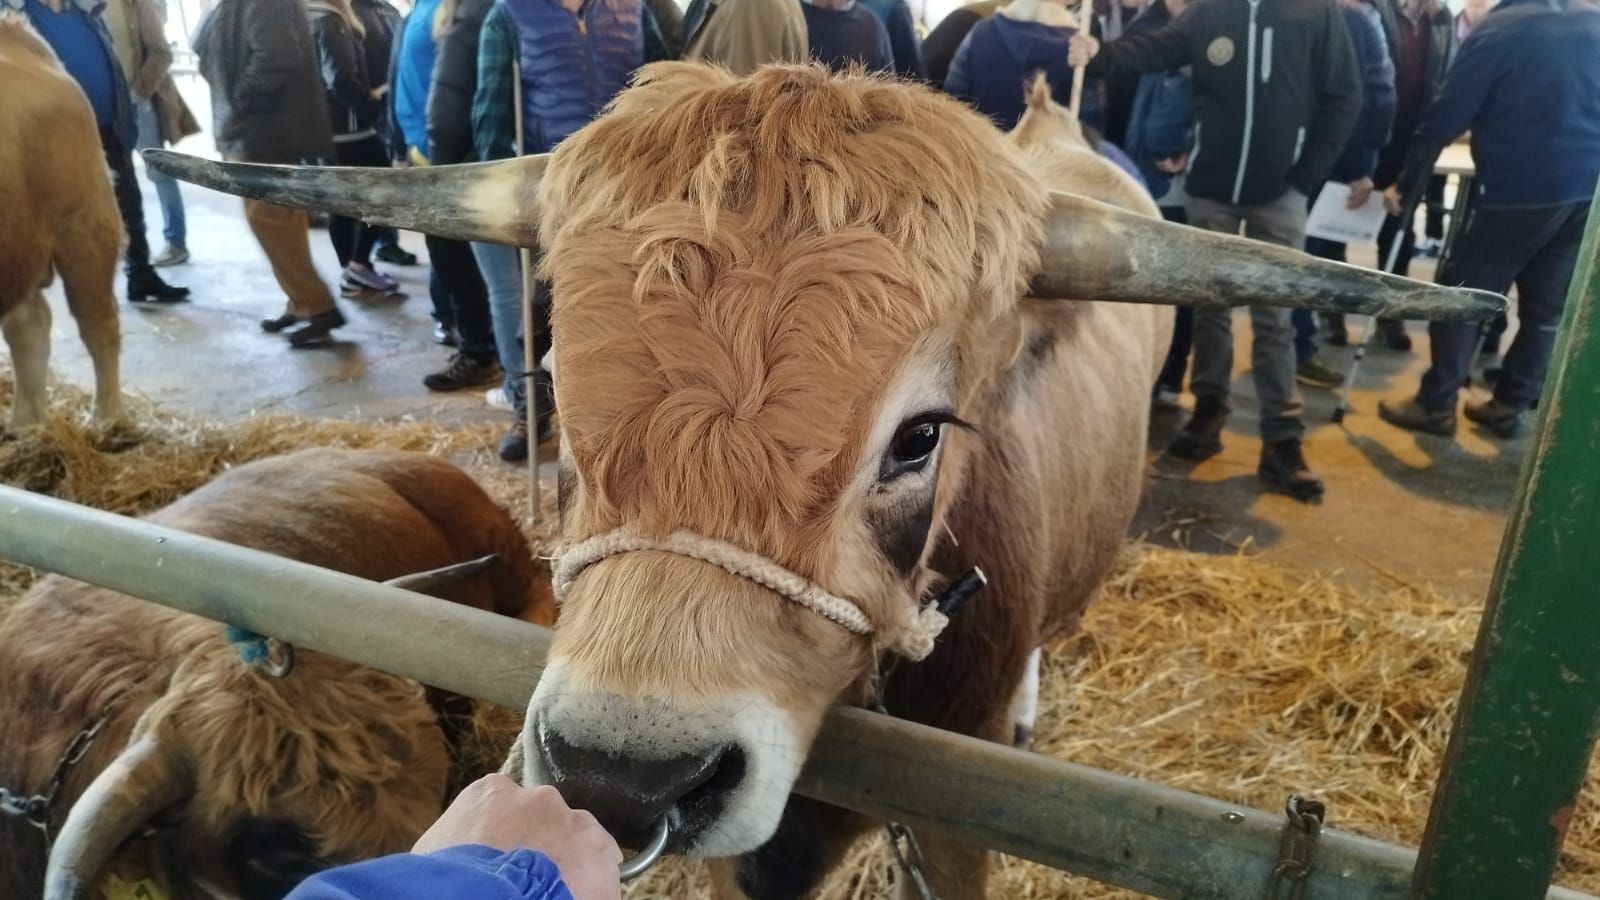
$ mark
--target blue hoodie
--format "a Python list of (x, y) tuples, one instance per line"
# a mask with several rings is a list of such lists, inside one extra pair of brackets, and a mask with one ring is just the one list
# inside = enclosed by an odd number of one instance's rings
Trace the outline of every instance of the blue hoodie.
[[(973, 27), (957, 50), (943, 87), (946, 92), (965, 100), (993, 120), (1002, 131), (1012, 129), (1025, 110), (1024, 86), (1035, 72), (1044, 72), (1055, 100), (1065, 106), (1070, 102), (1072, 70), (1067, 61), (1070, 38), (1078, 31), (1074, 28), (1052, 23), (1068, 15), (1064, 9), (1032, 0), (1019, 0)], [(1098, 130), (1104, 126), (1100, 79), (1086, 80), (1079, 119)]]
[(1330, 177), (1333, 182), (1350, 183), (1374, 174), (1380, 150), (1388, 143), (1397, 105), (1396, 74), (1382, 26), (1381, 14), (1371, 3), (1361, 0), (1357, 6), (1340, 5), (1351, 36), (1362, 78), (1363, 99), (1357, 123)]
[(574, 900), (554, 863), (542, 854), (524, 848), (503, 852), (486, 846), (468, 845), (442, 850), (428, 855), (398, 854), (331, 869), (314, 876), (299, 885), (285, 900)]

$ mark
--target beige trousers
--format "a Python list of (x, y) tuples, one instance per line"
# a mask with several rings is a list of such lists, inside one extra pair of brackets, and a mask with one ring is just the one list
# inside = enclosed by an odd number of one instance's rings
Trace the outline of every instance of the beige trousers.
[(309, 221), (306, 211), (246, 198), (244, 204), (246, 220), (270, 262), (276, 280), (287, 297), (287, 313), (303, 319), (335, 309), (335, 303), (331, 293), (316, 271), (312, 259), (309, 238)]

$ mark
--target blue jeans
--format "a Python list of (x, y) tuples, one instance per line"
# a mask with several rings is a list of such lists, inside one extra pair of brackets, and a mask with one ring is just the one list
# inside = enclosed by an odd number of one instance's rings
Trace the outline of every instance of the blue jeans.
[(520, 338), (522, 326), (522, 276), (518, 248), (496, 244), (473, 242), (471, 248), (486, 286), (498, 357), (505, 375), (505, 388), (509, 398), (520, 398), (523, 388), (523, 350)]
[[(164, 220), (163, 235), (169, 246), (186, 249), (186, 222), (183, 202), (178, 184), (171, 176), (146, 168), (146, 174), (156, 191)], [(163, 144), (158, 120), (152, 102), (146, 101), (137, 105), (137, 122), (138, 138), (135, 149), (161, 148)]]

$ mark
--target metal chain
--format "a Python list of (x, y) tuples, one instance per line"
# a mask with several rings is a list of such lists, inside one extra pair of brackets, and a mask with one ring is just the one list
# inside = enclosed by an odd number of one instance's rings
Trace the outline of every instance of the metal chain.
[(1285, 804), (1286, 823), (1280, 843), (1279, 855), (1265, 894), (1266, 900), (1301, 900), (1305, 894), (1307, 880), (1312, 871), (1316, 844), (1327, 811), (1323, 803), (1296, 794), (1290, 796)]
[(16, 794), (4, 788), (0, 788), (0, 814), (22, 818), (29, 824), (43, 832), (47, 853), (51, 847), (52, 837), (50, 830), (50, 809), (71, 768), (86, 754), (103, 726), (105, 719), (100, 717), (79, 732), (68, 745), (57, 765), (44, 791), (30, 796)]

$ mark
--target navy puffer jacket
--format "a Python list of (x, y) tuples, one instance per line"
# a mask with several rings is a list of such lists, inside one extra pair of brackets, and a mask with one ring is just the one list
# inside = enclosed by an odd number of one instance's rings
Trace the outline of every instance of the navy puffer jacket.
[(515, 25), (518, 36), (524, 110), (525, 153), (544, 153), (592, 120), (610, 100), (626, 87), (632, 74), (645, 60), (645, 29), (641, 0), (588, 0), (576, 15), (554, 0), (512, 0), (504, 5)]

